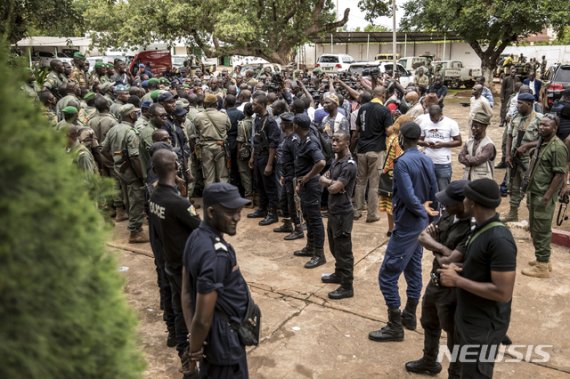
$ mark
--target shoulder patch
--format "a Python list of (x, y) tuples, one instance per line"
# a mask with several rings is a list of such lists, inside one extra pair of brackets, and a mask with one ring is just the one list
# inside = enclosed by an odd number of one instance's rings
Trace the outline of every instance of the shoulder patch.
[(352, 159), (350, 159), (346, 162), (350, 164), (356, 165), (356, 161)]
[(219, 250), (226, 251), (227, 253), (228, 249), (227, 246), (224, 244), (220, 242), (216, 242), (214, 245), (214, 249), (217, 251)]

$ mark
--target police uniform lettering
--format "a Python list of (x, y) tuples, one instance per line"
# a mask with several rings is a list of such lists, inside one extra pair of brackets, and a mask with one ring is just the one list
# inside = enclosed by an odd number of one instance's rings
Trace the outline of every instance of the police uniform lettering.
[(161, 219), (165, 219), (165, 208), (160, 206), (157, 204), (151, 201), (149, 204), (150, 210), (151, 213), (155, 215)]

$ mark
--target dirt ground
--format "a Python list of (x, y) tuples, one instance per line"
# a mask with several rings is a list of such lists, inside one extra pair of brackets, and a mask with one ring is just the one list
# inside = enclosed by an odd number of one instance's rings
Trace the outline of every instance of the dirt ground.
[[(240, 266), (262, 311), (262, 340), (259, 346), (248, 350), (249, 371), (251, 379), (306, 378), (407, 378), (413, 376), (405, 371), (403, 363), (420, 357), (423, 346), (423, 330), (407, 331), (404, 342), (383, 344), (368, 341), (367, 334), (387, 323), (387, 310), (378, 287), (378, 272), (387, 241), (387, 222), (384, 215), (378, 223), (366, 224), (363, 218), (354, 222), (353, 249), (355, 257), (355, 298), (338, 301), (330, 301), (326, 296), (335, 286), (320, 283), (320, 275), (334, 271), (334, 260), (326, 248), (327, 264), (314, 270), (303, 269), (305, 259), (292, 256), (292, 251), (305, 245), (305, 240), (286, 242), (269, 227), (259, 227), (256, 220), (249, 220), (244, 215), (250, 210), (244, 210), (237, 235), (228, 239), (236, 249)], [(543, 349), (551, 355), (547, 363), (497, 363), (495, 369), (495, 378), (570, 378), (570, 312), (567, 304), (570, 294), (570, 256), (568, 249), (553, 245), (553, 274), (551, 279), (533, 279), (521, 275), (520, 271), (533, 256), (533, 248), (527, 232), (522, 227), (512, 226), (518, 247), (518, 265), (509, 335), (516, 345), (550, 345)], [(166, 329), (159, 306), (155, 269), (150, 245), (127, 245), (126, 222), (116, 225), (111, 248), (117, 259), (118, 270), (125, 278), (125, 289), (129, 302), (139, 317), (139, 338), (148, 364), (143, 378), (162, 379), (181, 378), (176, 350), (166, 347)], [(464, 141), (468, 134), (466, 127), (468, 109), (460, 106), (469, 99), (449, 94), (443, 113), (459, 121)], [(503, 129), (498, 127), (499, 104), (496, 100), (495, 114), (488, 132), (499, 148)], [(423, 261), (424, 285), (431, 269), (432, 254), (426, 250)], [(461, 178), (462, 170), (458, 163), (454, 163), (454, 178)], [(504, 198), (499, 211), (508, 211), (508, 200)], [(405, 281), (400, 281), (400, 294), (405, 300)], [(436, 377), (445, 378), (447, 364), (444, 360), (444, 370)], [(520, 216), (527, 217), (526, 207), (521, 206)], [(501, 180), (504, 170), (497, 170), (496, 179)], [(561, 229), (570, 230), (570, 222), (566, 222)], [(525, 360), (540, 358), (534, 355)]]

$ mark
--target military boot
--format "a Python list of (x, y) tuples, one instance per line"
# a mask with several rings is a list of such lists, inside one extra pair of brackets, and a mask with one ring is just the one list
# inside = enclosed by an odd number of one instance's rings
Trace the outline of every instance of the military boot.
[(128, 215), (125, 209), (121, 208), (117, 208), (116, 211), (115, 220), (116, 222), (120, 222), (128, 220)]
[(258, 225), (263, 226), (265, 226), (273, 224), (278, 222), (279, 221), (278, 216), (276, 210), (270, 210), (267, 215), (263, 220), (259, 221)]
[(273, 232), (280, 233), (289, 233), (293, 232), (293, 227), (290, 219), (286, 218), (284, 220), (283, 218), (283, 223), (280, 227), (276, 228), (273, 229)]
[(518, 220), (518, 209), (516, 208), (511, 207), (509, 212), (507, 216), (503, 221), (504, 222), (517, 222)]
[(302, 238), (304, 238), (304, 234), (302, 226), (300, 224), (296, 224), (293, 231), (291, 233), (284, 237), (284, 240), (290, 241), (288, 240), (294, 240)]
[(129, 243), (145, 243), (149, 242), (149, 240), (148, 233), (145, 233), (142, 229), (138, 231), (131, 231), (130, 234), (129, 239)]
[(402, 312), (402, 324), (406, 329), (411, 330), (415, 330), (417, 327), (416, 313), (416, 309), (418, 304), (418, 299), (408, 299), (406, 305), (406, 306)]
[[(536, 266), (538, 262), (536, 259), (531, 261), (530, 261), (527, 263), (531, 266)], [(548, 269), (551, 273), (552, 271), (552, 265), (550, 261), (548, 263)]]
[(526, 268), (522, 270), (522, 274), (528, 276), (539, 278), (550, 278), (550, 274), (548, 262), (537, 262), (537, 263), (529, 268)]
[(443, 370), (440, 363), (437, 362), (437, 358), (439, 350), (439, 344), (441, 333), (439, 330), (428, 329), (424, 329), (425, 334), (424, 339), (423, 357), (418, 360), (407, 362), (405, 365), (406, 371), (414, 373), (432, 375), (436, 375)]
[(305, 264), (304, 268), (308, 269), (312, 269), (320, 266), (325, 264), (326, 263), (326, 259), (324, 255), (324, 250), (321, 248), (315, 248), (314, 250), (314, 254), (310, 261)]
[(294, 251), (294, 256), (303, 257), (312, 257), (314, 254), (314, 249), (312, 246), (308, 245), (306, 246), (300, 250)]
[(373, 341), (381, 342), (398, 341), (403, 341), (404, 337), (404, 330), (402, 324), (401, 314), (399, 308), (388, 308), (388, 316), (389, 320), (387, 325), (379, 330), (370, 332), (369, 335), (369, 339)]

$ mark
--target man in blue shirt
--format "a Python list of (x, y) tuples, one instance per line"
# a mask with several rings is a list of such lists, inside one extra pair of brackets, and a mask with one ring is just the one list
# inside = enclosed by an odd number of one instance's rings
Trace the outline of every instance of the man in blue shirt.
[[(437, 185), (432, 160), (418, 151), (417, 144), (421, 134), (421, 128), (414, 122), (407, 122), (400, 128), (399, 143), (404, 151), (403, 155), (396, 159), (394, 168), (393, 209), (395, 227), (387, 247), (384, 259), (379, 272), (379, 285), (388, 308), (389, 323), (379, 330), (370, 332), (369, 339), (380, 342), (389, 341), (402, 341), (404, 337), (403, 325), (413, 330), (416, 323), (416, 308), (420, 297), (422, 286), (421, 261), (423, 250), (418, 240), (418, 236), (428, 226), (429, 217), (424, 206), (425, 201), (434, 201)], [(403, 271), (407, 284), (407, 303), (404, 311), (400, 313), (400, 298), (398, 290), (398, 280)]]

